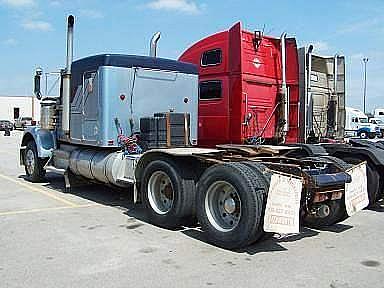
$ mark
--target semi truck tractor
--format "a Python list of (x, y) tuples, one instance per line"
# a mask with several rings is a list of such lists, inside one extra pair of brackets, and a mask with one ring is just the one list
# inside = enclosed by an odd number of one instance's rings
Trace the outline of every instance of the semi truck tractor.
[(361, 122), (368, 122), (367, 116), (362, 112), (346, 107), (345, 102), (347, 95), (345, 87), (345, 57), (337, 54), (333, 57), (315, 55), (313, 46), (298, 49), (300, 73), (299, 77), (300, 97), (302, 105), (301, 119), (302, 127), (305, 127), (306, 134), (302, 141), (307, 149), (303, 149), (303, 155), (307, 156), (312, 153), (310, 147), (319, 147), (307, 144), (318, 142), (325, 151), (313, 150), (323, 153), (325, 152), (334, 157), (341, 159), (350, 164), (360, 163), (366, 160), (367, 166), (368, 190), (370, 205), (374, 205), (378, 200), (384, 196), (384, 146), (381, 141), (375, 142), (360, 139), (346, 138), (352, 132), (361, 138), (374, 138), (380, 134), (380, 128), (374, 124)]
[(375, 136), (380, 136), (381, 133), (380, 128), (377, 124), (370, 121), (369, 120), (368, 116), (361, 111), (355, 108), (346, 107), (346, 125), (345, 127), (346, 135), (351, 136), (357, 136), (363, 139), (367, 139), (368, 138), (373, 139), (377, 137)]
[[(219, 51), (215, 45), (208, 48), (199, 65), (212, 69), (219, 63), (227, 63), (220, 68), (224, 78), (202, 79), (199, 84), (199, 67), (190, 63), (156, 57), (156, 49), (160, 34), (155, 34), (151, 41), (150, 56), (105, 54), (92, 56), (73, 61), (73, 40), (74, 16), (68, 16), (66, 67), (61, 72), (60, 97), (44, 97), (39, 89), (42, 72), (38, 70), (35, 76), (35, 94), (41, 101), (41, 118), (39, 126), (28, 128), (23, 135), (20, 151), (20, 159), (29, 180), (35, 182), (41, 181), (47, 171), (63, 172), (67, 189), (78, 179), (119, 187), (133, 193), (135, 203), (144, 203), (150, 222), (163, 227), (177, 227), (197, 221), (211, 242), (224, 248), (240, 248), (255, 242), (266, 232), (299, 232), (299, 223), (317, 227), (331, 225), (344, 218), (346, 197), (351, 189), (364, 195), (364, 187), (356, 190), (353, 170), (346, 172), (343, 164), (328, 156), (296, 158), (288, 155), (301, 147), (274, 145), (261, 145), (260, 136), (281, 144), (287, 140), (293, 143), (298, 140), (299, 130), (296, 124), (298, 115), (298, 83), (295, 77), (298, 67), (280, 64), (288, 57), (297, 57), (295, 39), (284, 40), (265, 37), (259, 33), (245, 33), (238, 27), (220, 37), (234, 37), (239, 40), (235, 45)], [(249, 53), (245, 59), (230, 63), (228, 54), (239, 50), (242, 37)], [(263, 66), (261, 74), (242, 73), (241, 65), (257, 69)], [(235, 98), (226, 93), (236, 85), (246, 87), (247, 91), (239, 91)], [(258, 88), (263, 96), (258, 103), (252, 95)], [(269, 96), (272, 90), (275, 94), (274, 100)], [(232, 73), (228, 67), (237, 71)]]
[(199, 117), (199, 143), (204, 146), (210, 146), (225, 142), (240, 144), (277, 144), (294, 146), (300, 148), (290, 151), (287, 155), (298, 158), (313, 157), (327, 157), (347, 169), (350, 165), (367, 161), (368, 186), (370, 203), (374, 204), (383, 190), (384, 151), (371, 143), (353, 140), (348, 143), (344, 142), (346, 121), (345, 94), (345, 58), (341, 54), (330, 57), (315, 55), (313, 45), (297, 49), (295, 38), (287, 38), (284, 32), (279, 39), (263, 35), (261, 31), (250, 32), (242, 29), (240, 22), (229, 29), (204, 38), (192, 45), (180, 56), (179, 60), (196, 64), (199, 68), (200, 94)]

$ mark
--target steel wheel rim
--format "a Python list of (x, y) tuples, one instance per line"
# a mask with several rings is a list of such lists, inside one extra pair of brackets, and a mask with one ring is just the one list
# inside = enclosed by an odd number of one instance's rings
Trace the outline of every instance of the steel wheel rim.
[(166, 214), (172, 209), (174, 201), (174, 191), (171, 179), (165, 172), (161, 171), (155, 171), (151, 176), (148, 182), (148, 187), (147, 192), (150, 205), (155, 212), (162, 215)]
[(210, 185), (207, 191), (205, 199), (205, 209), (207, 217), (212, 226), (216, 229), (222, 232), (227, 232), (231, 231), (237, 227), (239, 223), (241, 216), (241, 200), (239, 195), (237, 191), (234, 186), (229, 183), (225, 181), (217, 181)]
[(26, 154), (26, 167), (29, 175), (32, 175), (34, 173), (35, 165), (35, 156), (33, 151), (32, 150), (28, 150)]

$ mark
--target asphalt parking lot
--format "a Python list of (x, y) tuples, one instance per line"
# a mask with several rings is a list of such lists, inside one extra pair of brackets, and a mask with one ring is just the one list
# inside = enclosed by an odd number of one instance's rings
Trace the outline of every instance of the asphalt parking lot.
[(173, 231), (159, 228), (147, 223), (142, 209), (133, 205), (128, 191), (114, 191), (105, 186), (93, 185), (75, 188), (70, 194), (64, 193), (64, 179), (60, 175), (48, 174), (46, 183), (32, 184), (23, 179), (24, 169), (19, 165), (18, 146), (22, 131), (13, 131), (11, 137), (0, 136), (0, 287), (163, 287), (328, 287), (337, 288), (360, 287), (384, 287), (384, 203), (371, 210), (365, 210), (341, 223), (322, 231), (305, 228), (298, 235), (279, 235), (241, 251), (227, 251), (208, 244), (199, 230), (195, 228)]

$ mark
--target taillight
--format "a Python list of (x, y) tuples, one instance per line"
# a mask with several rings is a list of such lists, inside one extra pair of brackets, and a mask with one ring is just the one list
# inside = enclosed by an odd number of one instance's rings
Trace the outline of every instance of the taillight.
[(35, 126), (36, 125), (36, 121), (34, 120), (32, 120), (31, 123), (32, 126)]

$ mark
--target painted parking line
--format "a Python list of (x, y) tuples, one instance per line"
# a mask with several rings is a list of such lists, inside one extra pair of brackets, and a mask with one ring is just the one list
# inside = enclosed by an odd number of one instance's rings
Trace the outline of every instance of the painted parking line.
[(58, 196), (54, 195), (54, 194), (30, 184), (25, 182), (20, 182), (22, 181), (12, 178), (12, 177), (1, 174), (0, 173), (0, 178), (1, 178), (10, 182), (12, 182), (22, 187), (27, 188), (27, 189), (44, 195), (50, 198), (55, 200), (72, 207), (76, 207), (80, 205), (73, 202)]
[(100, 204), (94, 203), (90, 204), (88, 204), (72, 206), (52, 207), (46, 208), (41, 208), (22, 210), (8, 211), (0, 212), (0, 216), (5, 216), (22, 214), (26, 214), (33, 213), (50, 211), (61, 210), (69, 209), (84, 208), (89, 207), (100, 206)]

